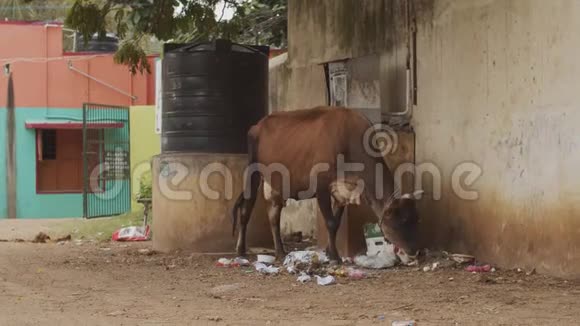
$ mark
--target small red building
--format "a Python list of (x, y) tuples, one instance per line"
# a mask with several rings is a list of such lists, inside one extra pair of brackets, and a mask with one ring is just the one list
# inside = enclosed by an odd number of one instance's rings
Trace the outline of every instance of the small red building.
[[(0, 181), (0, 217), (6, 217), (10, 211), (19, 218), (77, 217), (83, 215), (83, 103), (96, 103), (112, 106), (151, 105), (155, 103), (155, 73), (132, 75), (126, 66), (114, 64), (113, 53), (67, 53), (63, 51), (63, 29), (61, 24), (38, 22), (0, 22), (0, 66), (9, 67), (13, 81), (15, 111), (14, 132), (15, 166), (8, 172), (8, 159), (9, 147), (7, 131), (7, 97), (8, 77), (6, 73), (0, 76)], [(99, 121), (95, 118), (89, 126), (101, 141), (100, 151), (105, 155), (109, 150), (107, 142), (127, 132), (129, 121)], [(9, 174), (15, 176), (16, 184), (9, 187), (6, 181)], [(130, 196), (130, 191), (122, 190), (116, 196)], [(152, 70), (155, 66), (152, 56), (151, 61)], [(123, 203), (118, 210), (125, 210)]]

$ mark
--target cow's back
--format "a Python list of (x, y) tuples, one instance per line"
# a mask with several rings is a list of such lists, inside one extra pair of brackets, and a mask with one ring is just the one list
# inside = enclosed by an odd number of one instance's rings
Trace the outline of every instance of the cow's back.
[[(310, 184), (310, 174), (314, 167), (322, 163), (327, 165), (331, 171), (319, 174), (324, 178), (332, 178), (336, 176), (336, 162), (338, 154), (344, 154), (347, 161), (352, 161), (353, 155), (359, 158), (362, 148), (363, 135), (370, 126), (369, 121), (358, 112), (342, 108), (318, 107), (312, 109), (275, 113), (264, 118), (250, 130), (250, 135), (256, 139), (257, 145), (257, 161), (267, 166), (275, 166), (272, 164), (280, 164), (288, 170), (290, 176), (292, 196), (295, 192), (307, 189)], [(274, 189), (280, 188), (282, 180), (277, 174), (273, 174), (270, 183)]]

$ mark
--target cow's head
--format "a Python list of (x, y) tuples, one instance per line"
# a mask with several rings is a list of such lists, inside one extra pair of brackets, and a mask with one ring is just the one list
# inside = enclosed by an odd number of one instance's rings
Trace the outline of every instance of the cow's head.
[(386, 210), (382, 219), (381, 230), (388, 241), (392, 243), (401, 251), (400, 255), (406, 256), (412, 260), (416, 260), (419, 253), (419, 247), (418, 226), (419, 218), (416, 207), (416, 199), (423, 193), (422, 189), (410, 194), (403, 195), (399, 198), (395, 198)]

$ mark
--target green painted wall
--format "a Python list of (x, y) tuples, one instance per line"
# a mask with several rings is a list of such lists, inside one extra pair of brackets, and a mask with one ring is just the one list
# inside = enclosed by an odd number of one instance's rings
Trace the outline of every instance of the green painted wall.
[(135, 196), (139, 191), (139, 181), (143, 173), (150, 173), (150, 163), (153, 156), (158, 155), (161, 151), (161, 144), (160, 135), (155, 133), (155, 106), (133, 106), (130, 112), (130, 122), (131, 128), (130, 132), (131, 144), (131, 156), (132, 194), (132, 211), (143, 210), (142, 206), (135, 202)]
[(4, 108), (0, 108), (0, 218), (7, 218), (6, 191), (6, 178), (7, 180), (6, 171), (6, 131), (6, 111)]
[(78, 109), (55, 109), (35, 108), (16, 108), (16, 135), (17, 185), (17, 218), (46, 218), (69, 217), (82, 217), (82, 194), (36, 194), (36, 134), (34, 129), (28, 129), (24, 127), (27, 120), (40, 121), (48, 121), (56, 119), (60, 120), (64, 119), (77, 120), (82, 121), (82, 110)]
[[(36, 134), (34, 129), (28, 129), (24, 126), (26, 121), (82, 121), (82, 110), (76, 109), (16, 108), (16, 128), (17, 192), (17, 218), (45, 218), (82, 217), (82, 194), (36, 194)], [(6, 217), (5, 192), (5, 164), (4, 159), (5, 135), (0, 132), (0, 172), (0, 197), (0, 217)], [(130, 182), (119, 182), (120, 186), (115, 196), (128, 196), (130, 189)], [(120, 204), (117, 210), (129, 211), (129, 199), (120, 201), (114, 200)], [(4, 130), (5, 116), (5, 110), (0, 107), (0, 130)], [(113, 132), (122, 132), (129, 133), (126, 129)], [(106, 199), (112, 196), (105, 196)]]

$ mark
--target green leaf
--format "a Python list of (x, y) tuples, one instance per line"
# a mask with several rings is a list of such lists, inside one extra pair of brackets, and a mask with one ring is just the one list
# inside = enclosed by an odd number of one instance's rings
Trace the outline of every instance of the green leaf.
[[(115, 56), (116, 62), (126, 64), (133, 73), (150, 71), (145, 50), (151, 37), (155, 37), (158, 41), (190, 42), (220, 38), (228, 38), (235, 42), (244, 43), (255, 43), (257, 36), (260, 43), (276, 46), (285, 45), (287, 32), (286, 23), (286, 14), (287, 0), (225, 0), (234, 10), (234, 16), (229, 21), (219, 21), (215, 14), (217, 5), (221, 9), (223, 4), (216, 0), (72, 0), (68, 1), (75, 1), (68, 13), (65, 24), (69, 27), (80, 31), (86, 43), (94, 33), (101, 35), (107, 31), (115, 31), (122, 41)], [(181, 11), (175, 13), (177, 6), (183, 6)]]

